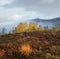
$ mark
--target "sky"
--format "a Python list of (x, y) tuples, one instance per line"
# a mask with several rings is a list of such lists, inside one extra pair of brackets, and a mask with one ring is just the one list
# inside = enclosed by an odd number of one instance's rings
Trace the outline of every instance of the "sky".
[(60, 0), (0, 0), (0, 25), (14, 24), (15, 23), (21, 21), (21, 22), (27, 20), (37, 18), (45, 19), (49, 19), (57, 17), (60, 17)]

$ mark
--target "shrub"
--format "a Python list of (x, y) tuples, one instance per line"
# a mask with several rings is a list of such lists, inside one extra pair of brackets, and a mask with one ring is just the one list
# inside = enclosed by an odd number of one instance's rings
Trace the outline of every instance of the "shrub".
[(31, 54), (32, 50), (31, 46), (28, 44), (22, 44), (20, 48), (19, 46), (19, 51), (23, 54), (28, 56), (29, 55)]
[(3, 48), (0, 52), (0, 57), (3, 57), (5, 54), (5, 50)]

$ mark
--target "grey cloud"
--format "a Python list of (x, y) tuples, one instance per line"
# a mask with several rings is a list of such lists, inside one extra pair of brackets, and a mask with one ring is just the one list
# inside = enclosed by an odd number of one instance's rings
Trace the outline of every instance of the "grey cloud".
[(15, 8), (16, 7), (23, 8), (27, 11), (34, 11), (39, 14), (42, 13), (43, 13), (47, 16), (52, 16), (57, 17), (58, 16), (59, 18), (60, 14), (60, 5), (59, 7), (60, 3), (60, 0), (52, 0), (54, 1), (50, 0), (49, 1), (47, 0), (16, 0), (12, 3), (7, 5), (4, 5), (5, 8)]

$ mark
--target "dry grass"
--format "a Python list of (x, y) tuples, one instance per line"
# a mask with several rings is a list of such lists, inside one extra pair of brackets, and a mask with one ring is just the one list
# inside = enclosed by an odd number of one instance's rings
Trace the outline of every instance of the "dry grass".
[(31, 54), (32, 50), (30, 45), (28, 44), (22, 44), (20, 48), (19, 46), (19, 51), (23, 54), (28, 56), (29, 55)]

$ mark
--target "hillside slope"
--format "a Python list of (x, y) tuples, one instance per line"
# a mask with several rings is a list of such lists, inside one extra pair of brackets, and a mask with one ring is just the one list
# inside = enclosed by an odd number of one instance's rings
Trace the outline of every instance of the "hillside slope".
[[(24, 59), (37, 59), (35, 58), (39, 59), (43, 59), (41, 58), (46, 59), (44, 58), (49, 59), (49, 58), (53, 59), (51, 58), (60, 59), (60, 30), (59, 32), (45, 31), (41, 32), (37, 31), (38, 32), (27, 32), (21, 33), (11, 34), (7, 35), (9, 34), (3, 35), (1, 35), (0, 38), (0, 58), (3, 59), (14, 59), (12, 58), (17, 59), (21, 59), (19, 58)], [(23, 49), (22, 47), (23, 50), (20, 50), (21, 46), (23, 46)], [(2, 57), (1, 54), (2, 50), (3, 52)], [(31, 53), (30, 49), (31, 47), (32, 51)], [(27, 49), (29, 50), (24, 50), (26, 49)]]

